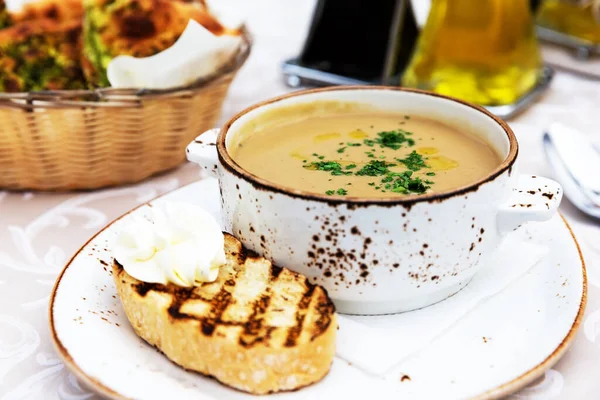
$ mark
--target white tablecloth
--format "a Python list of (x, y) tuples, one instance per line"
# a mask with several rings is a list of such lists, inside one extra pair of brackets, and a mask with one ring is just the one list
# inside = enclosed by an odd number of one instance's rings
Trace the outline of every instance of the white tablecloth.
[[(137, 185), (85, 193), (53, 194), (0, 192), (0, 400), (34, 399), (87, 399), (95, 396), (80, 386), (53, 352), (47, 325), (47, 311), (48, 297), (56, 277), (71, 255), (95, 232), (113, 219), (140, 203), (200, 178), (198, 169), (188, 164), (174, 171)], [(233, 84), (223, 114), (223, 119), (255, 102), (286, 91), (280, 72), (280, 61), (297, 54), (302, 43), (314, 2), (310, 0), (281, 1), (273, 0), (254, 0), (251, 4), (249, 26), (255, 37), (255, 46), (250, 59)], [(584, 322), (573, 346), (561, 361), (533, 386), (514, 395), (520, 399), (597, 399), (600, 392), (600, 345), (595, 342), (600, 332), (600, 224), (580, 214), (565, 200), (562, 209), (583, 246), (589, 274), (589, 300)], [(558, 72), (551, 88), (537, 105), (509, 123), (516, 132), (521, 145), (520, 157), (523, 171), (550, 176), (541, 148), (541, 133), (549, 121), (561, 121), (600, 139), (600, 84)]]

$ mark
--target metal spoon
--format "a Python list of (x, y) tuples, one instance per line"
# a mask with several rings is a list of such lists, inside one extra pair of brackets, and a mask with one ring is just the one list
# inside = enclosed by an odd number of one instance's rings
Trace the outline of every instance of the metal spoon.
[(545, 153), (549, 163), (553, 169), (557, 179), (562, 185), (565, 194), (578, 209), (587, 214), (600, 219), (600, 155), (591, 141), (584, 135), (577, 131), (560, 124), (553, 123), (544, 134), (543, 141)]

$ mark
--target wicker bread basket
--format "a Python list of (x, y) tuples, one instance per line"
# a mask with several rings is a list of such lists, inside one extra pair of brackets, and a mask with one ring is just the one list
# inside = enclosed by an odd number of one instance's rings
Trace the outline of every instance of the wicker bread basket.
[(216, 123), (229, 87), (236, 73), (248, 57), (251, 46), (250, 36), (246, 33), (242, 47), (231, 62), (212, 76), (186, 87), (168, 90), (102, 89), (90, 91), (63, 91), (24, 93), (0, 93), (0, 188), (20, 190), (61, 190), (90, 189), (137, 182), (157, 173), (173, 168), (184, 161), (186, 145), (204, 131), (213, 128)]

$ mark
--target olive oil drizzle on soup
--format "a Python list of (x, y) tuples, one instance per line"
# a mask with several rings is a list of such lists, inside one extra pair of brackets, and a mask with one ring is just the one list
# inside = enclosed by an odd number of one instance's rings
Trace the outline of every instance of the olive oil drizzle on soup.
[(443, 123), (425, 118), (394, 114), (360, 114), (311, 117), (304, 120), (278, 124), (252, 134), (245, 138), (231, 150), (232, 156), (239, 165), (253, 174), (276, 184), (305, 191), (327, 195), (377, 198), (410, 195), (446, 191), (472, 183), (492, 172), (501, 162), (500, 157), (488, 144), (476, 137)]

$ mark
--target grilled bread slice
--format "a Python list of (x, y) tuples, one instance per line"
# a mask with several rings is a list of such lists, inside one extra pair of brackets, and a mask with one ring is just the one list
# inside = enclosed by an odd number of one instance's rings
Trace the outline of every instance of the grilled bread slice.
[(272, 264), (265, 259), (245, 250), (237, 239), (225, 233), (226, 265), (221, 267), (217, 281), (192, 288), (141, 282), (130, 276), (116, 261), (113, 265), (113, 275), (121, 301), (131, 325), (139, 336), (162, 351), (167, 357), (184, 368), (210, 376), (233, 388), (255, 394), (263, 394), (297, 389), (321, 380), (329, 371), (334, 356), (337, 325), (334, 306), (323, 288), (312, 284), (303, 276)]

